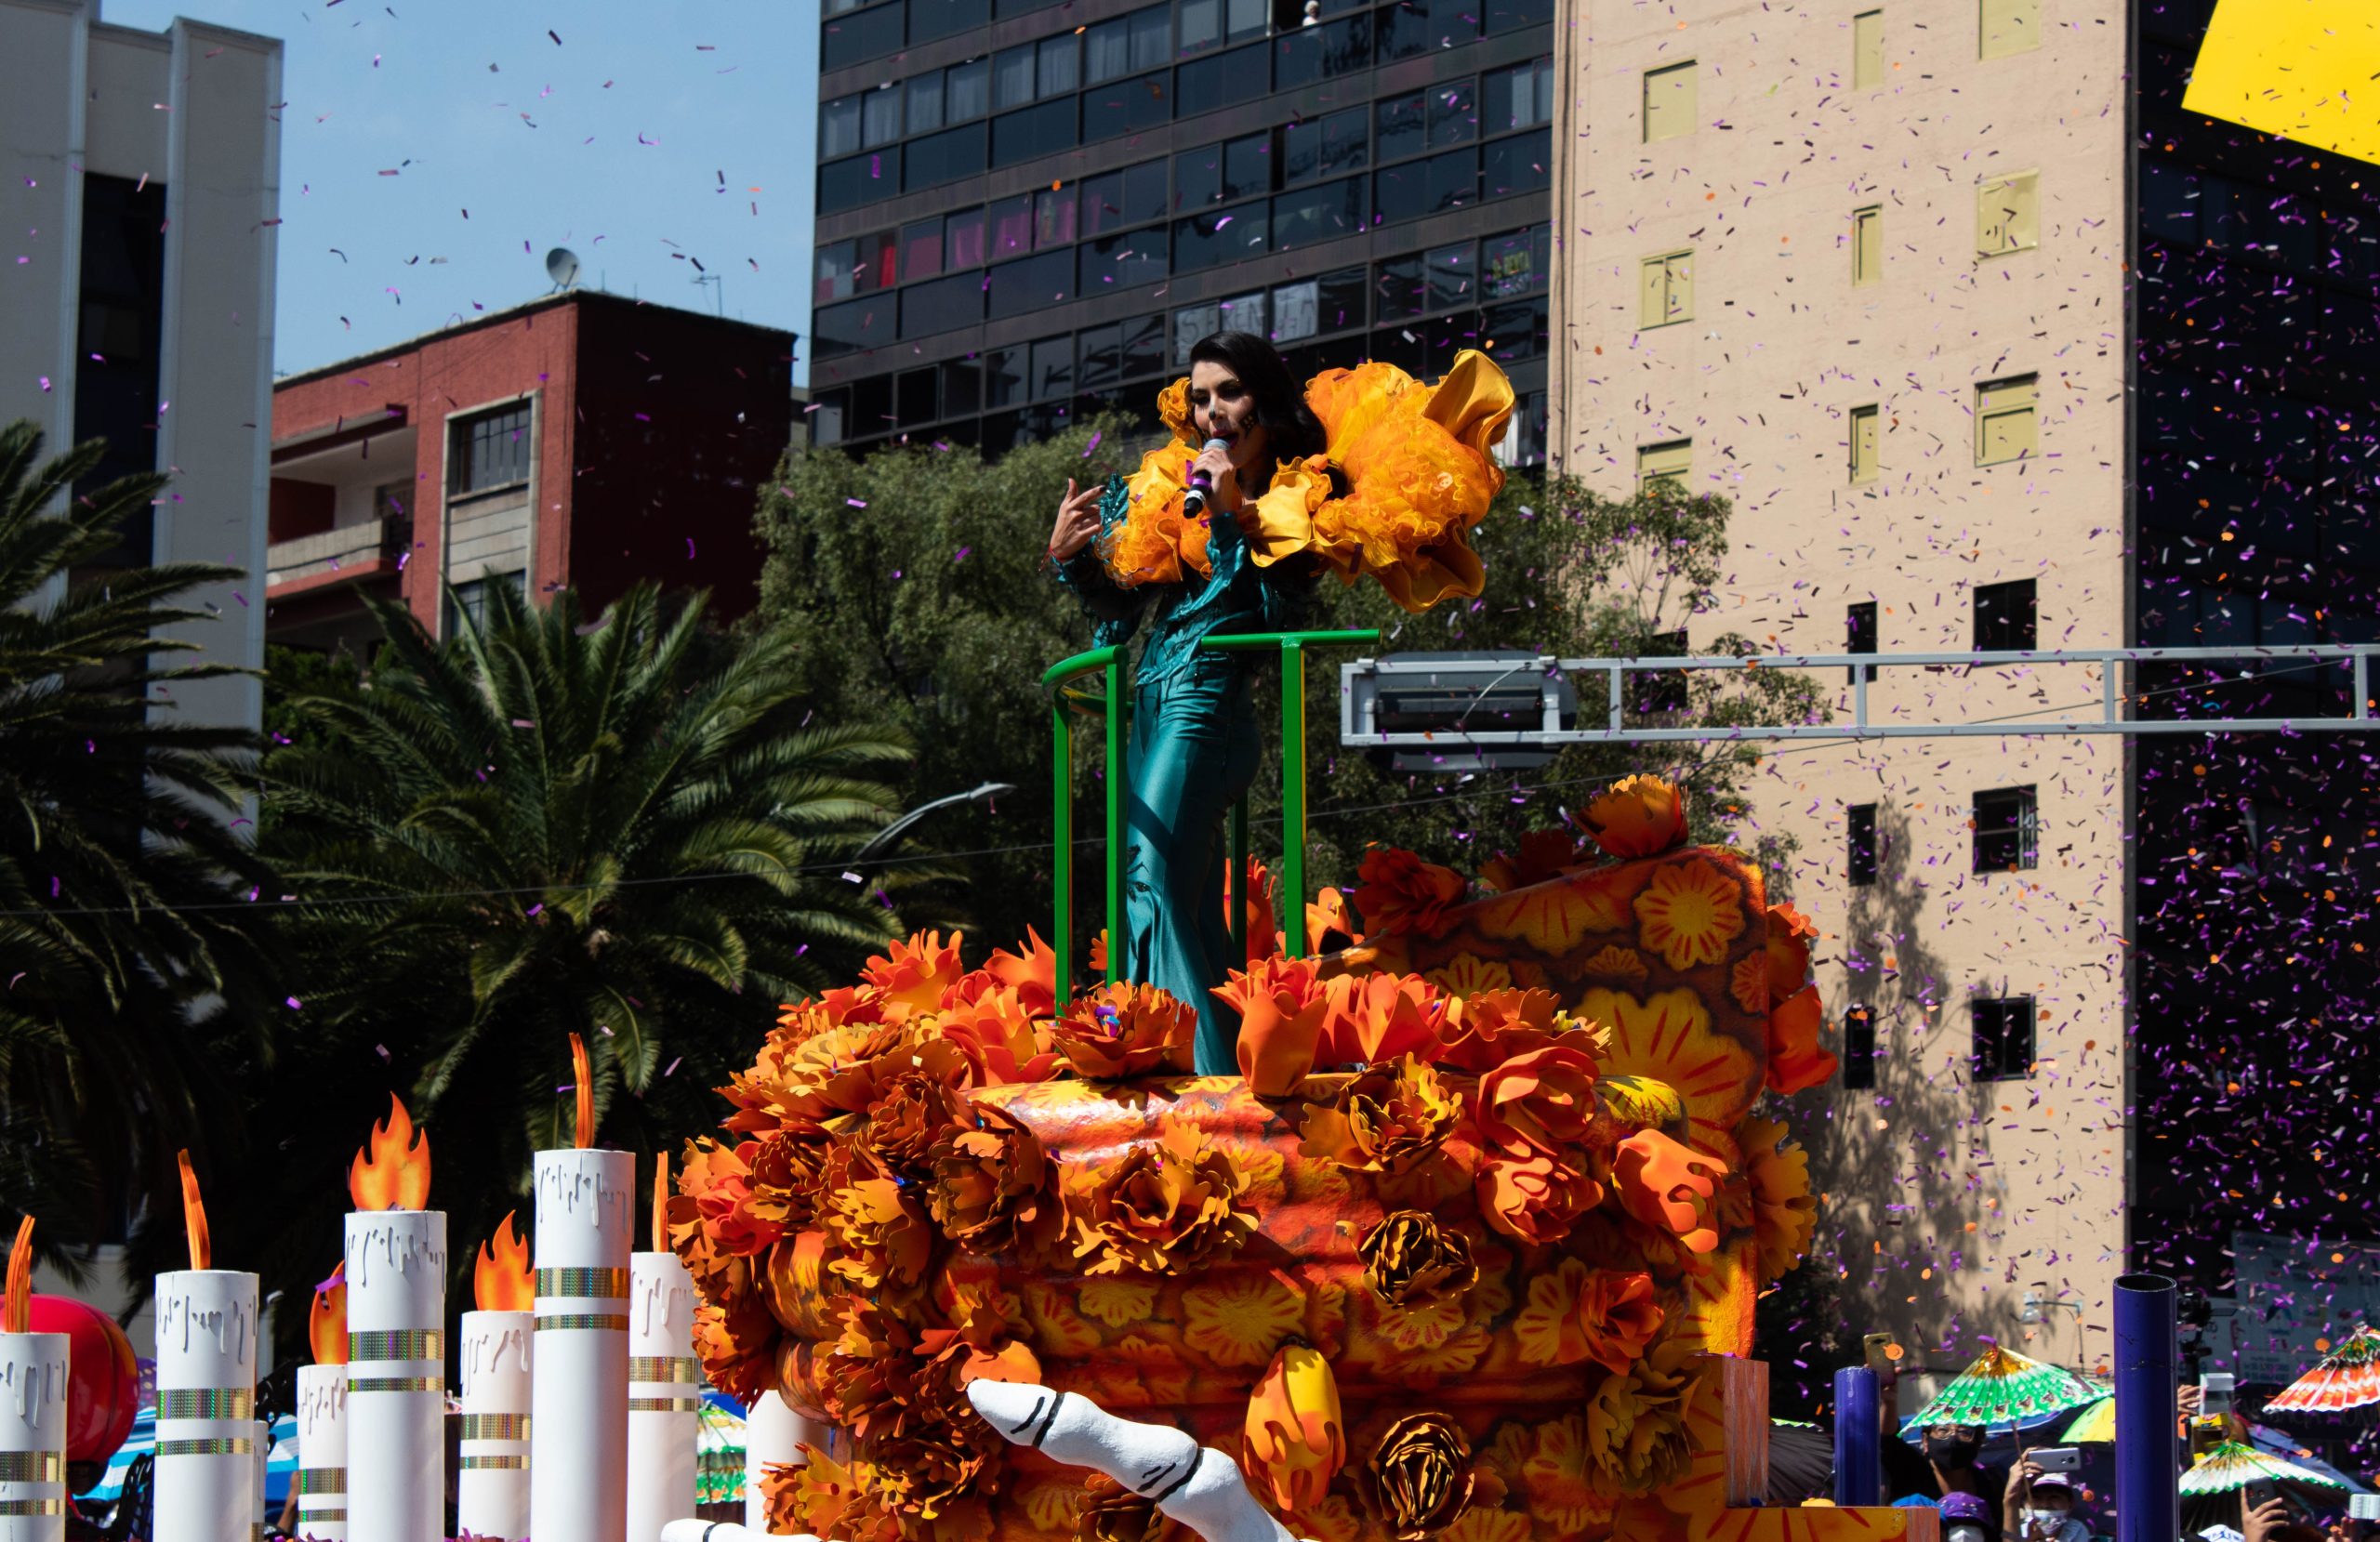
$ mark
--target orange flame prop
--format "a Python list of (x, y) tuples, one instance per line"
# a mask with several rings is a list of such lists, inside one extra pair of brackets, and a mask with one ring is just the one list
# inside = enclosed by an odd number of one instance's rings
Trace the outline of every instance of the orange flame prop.
[(309, 1315), (308, 1336), (315, 1363), (321, 1365), (345, 1364), (349, 1358), (346, 1301), (347, 1293), (343, 1260), (327, 1281), (314, 1291)]
[(669, 1156), (665, 1148), (657, 1153), (651, 1218), (651, 1250), (655, 1253), (668, 1253), (667, 1221), (667, 1203), (669, 1192)]
[(192, 1271), (207, 1271), (211, 1266), (211, 1238), (198, 1182), (188, 1151), (184, 1149), (178, 1153), (190, 1262)]
[(477, 1310), (528, 1311), (534, 1308), (535, 1287), (527, 1245), (517, 1231), (514, 1213), (508, 1213), (488, 1243), (483, 1244), (474, 1271), (474, 1292)]
[(403, 1102), (391, 1093), (391, 1114), (375, 1126), (370, 1142), (359, 1151), (351, 1165), (349, 1184), (351, 1199), (358, 1211), (425, 1210), (430, 1183), (430, 1156), (426, 1132), (417, 1135)]
[(29, 1331), (30, 1314), (30, 1279), (33, 1261), (31, 1238), (35, 1221), (30, 1214), (22, 1218), (9, 1255), (6, 1276), (5, 1310), (0, 1310), (0, 1331), (21, 1335)]
[(595, 1131), (591, 1071), (588, 1054), (582, 1037), (575, 1032), (569, 1035), (575, 1078), (575, 1143), (577, 1149), (590, 1149), (593, 1145)]

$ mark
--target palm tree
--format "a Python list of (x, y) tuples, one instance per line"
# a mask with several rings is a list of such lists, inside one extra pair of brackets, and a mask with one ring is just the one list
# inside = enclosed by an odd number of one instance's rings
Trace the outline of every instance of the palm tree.
[(257, 735), (239, 728), (174, 721), (171, 704), (178, 683), (239, 672), (234, 666), (192, 660), (198, 644), (159, 634), (212, 617), (177, 600), (190, 587), (236, 572), (196, 562), (87, 572), (116, 546), (119, 527), (160, 494), (165, 476), (131, 476), (77, 496), (72, 490), (100, 464), (105, 443), (93, 440), (45, 463), (37, 429), (20, 421), (0, 429), (0, 1213), (32, 1208), (51, 1243), (103, 1236), (110, 1218), (173, 1214), (177, 1147), (219, 1147), (236, 1091), (224, 1067), (266, 1058), (255, 1014), (235, 1008), (258, 966), (256, 924), (244, 904), (262, 875), (241, 833), (244, 784), (251, 777)]
[[(440, 644), (401, 606), (377, 607), (389, 641), (357, 692), (303, 695), (288, 705), (305, 731), (267, 758), (263, 848), (300, 903), (290, 911), (301, 1023), (279, 1106), (308, 1150), (291, 1157), (288, 1214), (337, 1212), (338, 1172), (393, 1089), (432, 1130), (441, 1181), (458, 1265), (526, 1187), (532, 1151), (570, 1143), (570, 1032), (589, 1042), (604, 1144), (647, 1151), (715, 1123), (713, 1087), (750, 1056), (781, 1003), (828, 986), (900, 929), (883, 888), (846, 881), (845, 858), (897, 809), (885, 783), (909, 754), (900, 736), (869, 727), (811, 724), (782, 639), (729, 640), (706, 628), (700, 597), (668, 613), (651, 586), (636, 587), (590, 625), (568, 590), (540, 613), (503, 585), (492, 585), (488, 616)], [(286, 1260), (289, 1280), (309, 1282), (327, 1270), (317, 1230), (314, 1254)]]

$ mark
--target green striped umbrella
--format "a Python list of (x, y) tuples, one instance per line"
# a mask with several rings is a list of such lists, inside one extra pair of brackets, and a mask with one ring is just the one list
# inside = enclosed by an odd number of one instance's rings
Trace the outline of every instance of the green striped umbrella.
[(2255, 1481), (2266, 1480), (2344, 1492), (2347, 1486), (2327, 1476), (2242, 1443), (2224, 1442), (2213, 1447), (2179, 1479), (2179, 1491), (2184, 1497), (2231, 1493)]
[(1926, 1406), (1906, 1423), (1909, 1428), (1921, 1429), (1937, 1425), (1965, 1425), (2006, 1429), (2029, 1425), (2106, 1396), (2106, 1391), (2064, 1368), (2039, 1362), (1994, 1345), (1943, 1388)]

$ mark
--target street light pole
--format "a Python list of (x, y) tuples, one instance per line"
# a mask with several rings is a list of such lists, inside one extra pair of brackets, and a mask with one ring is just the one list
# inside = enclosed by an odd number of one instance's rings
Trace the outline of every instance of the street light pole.
[(996, 797), (1017, 790), (1013, 784), (986, 782), (969, 791), (949, 795), (917, 807), (880, 831), (862, 847), (853, 860), (857, 863), (877, 857), (888, 850), (907, 832), (929, 815), (950, 806)]

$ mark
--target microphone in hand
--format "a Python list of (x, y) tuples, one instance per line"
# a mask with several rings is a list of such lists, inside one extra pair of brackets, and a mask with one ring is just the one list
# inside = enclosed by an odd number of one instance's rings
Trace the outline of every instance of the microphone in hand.
[[(1204, 469), (1193, 469), (1183, 501), (1184, 517), (1197, 518), (1205, 516), (1213, 494), (1212, 478)], [(1228, 442), (1216, 438), (1209, 438), (1203, 448), (1210, 451), (1229, 449)]]

